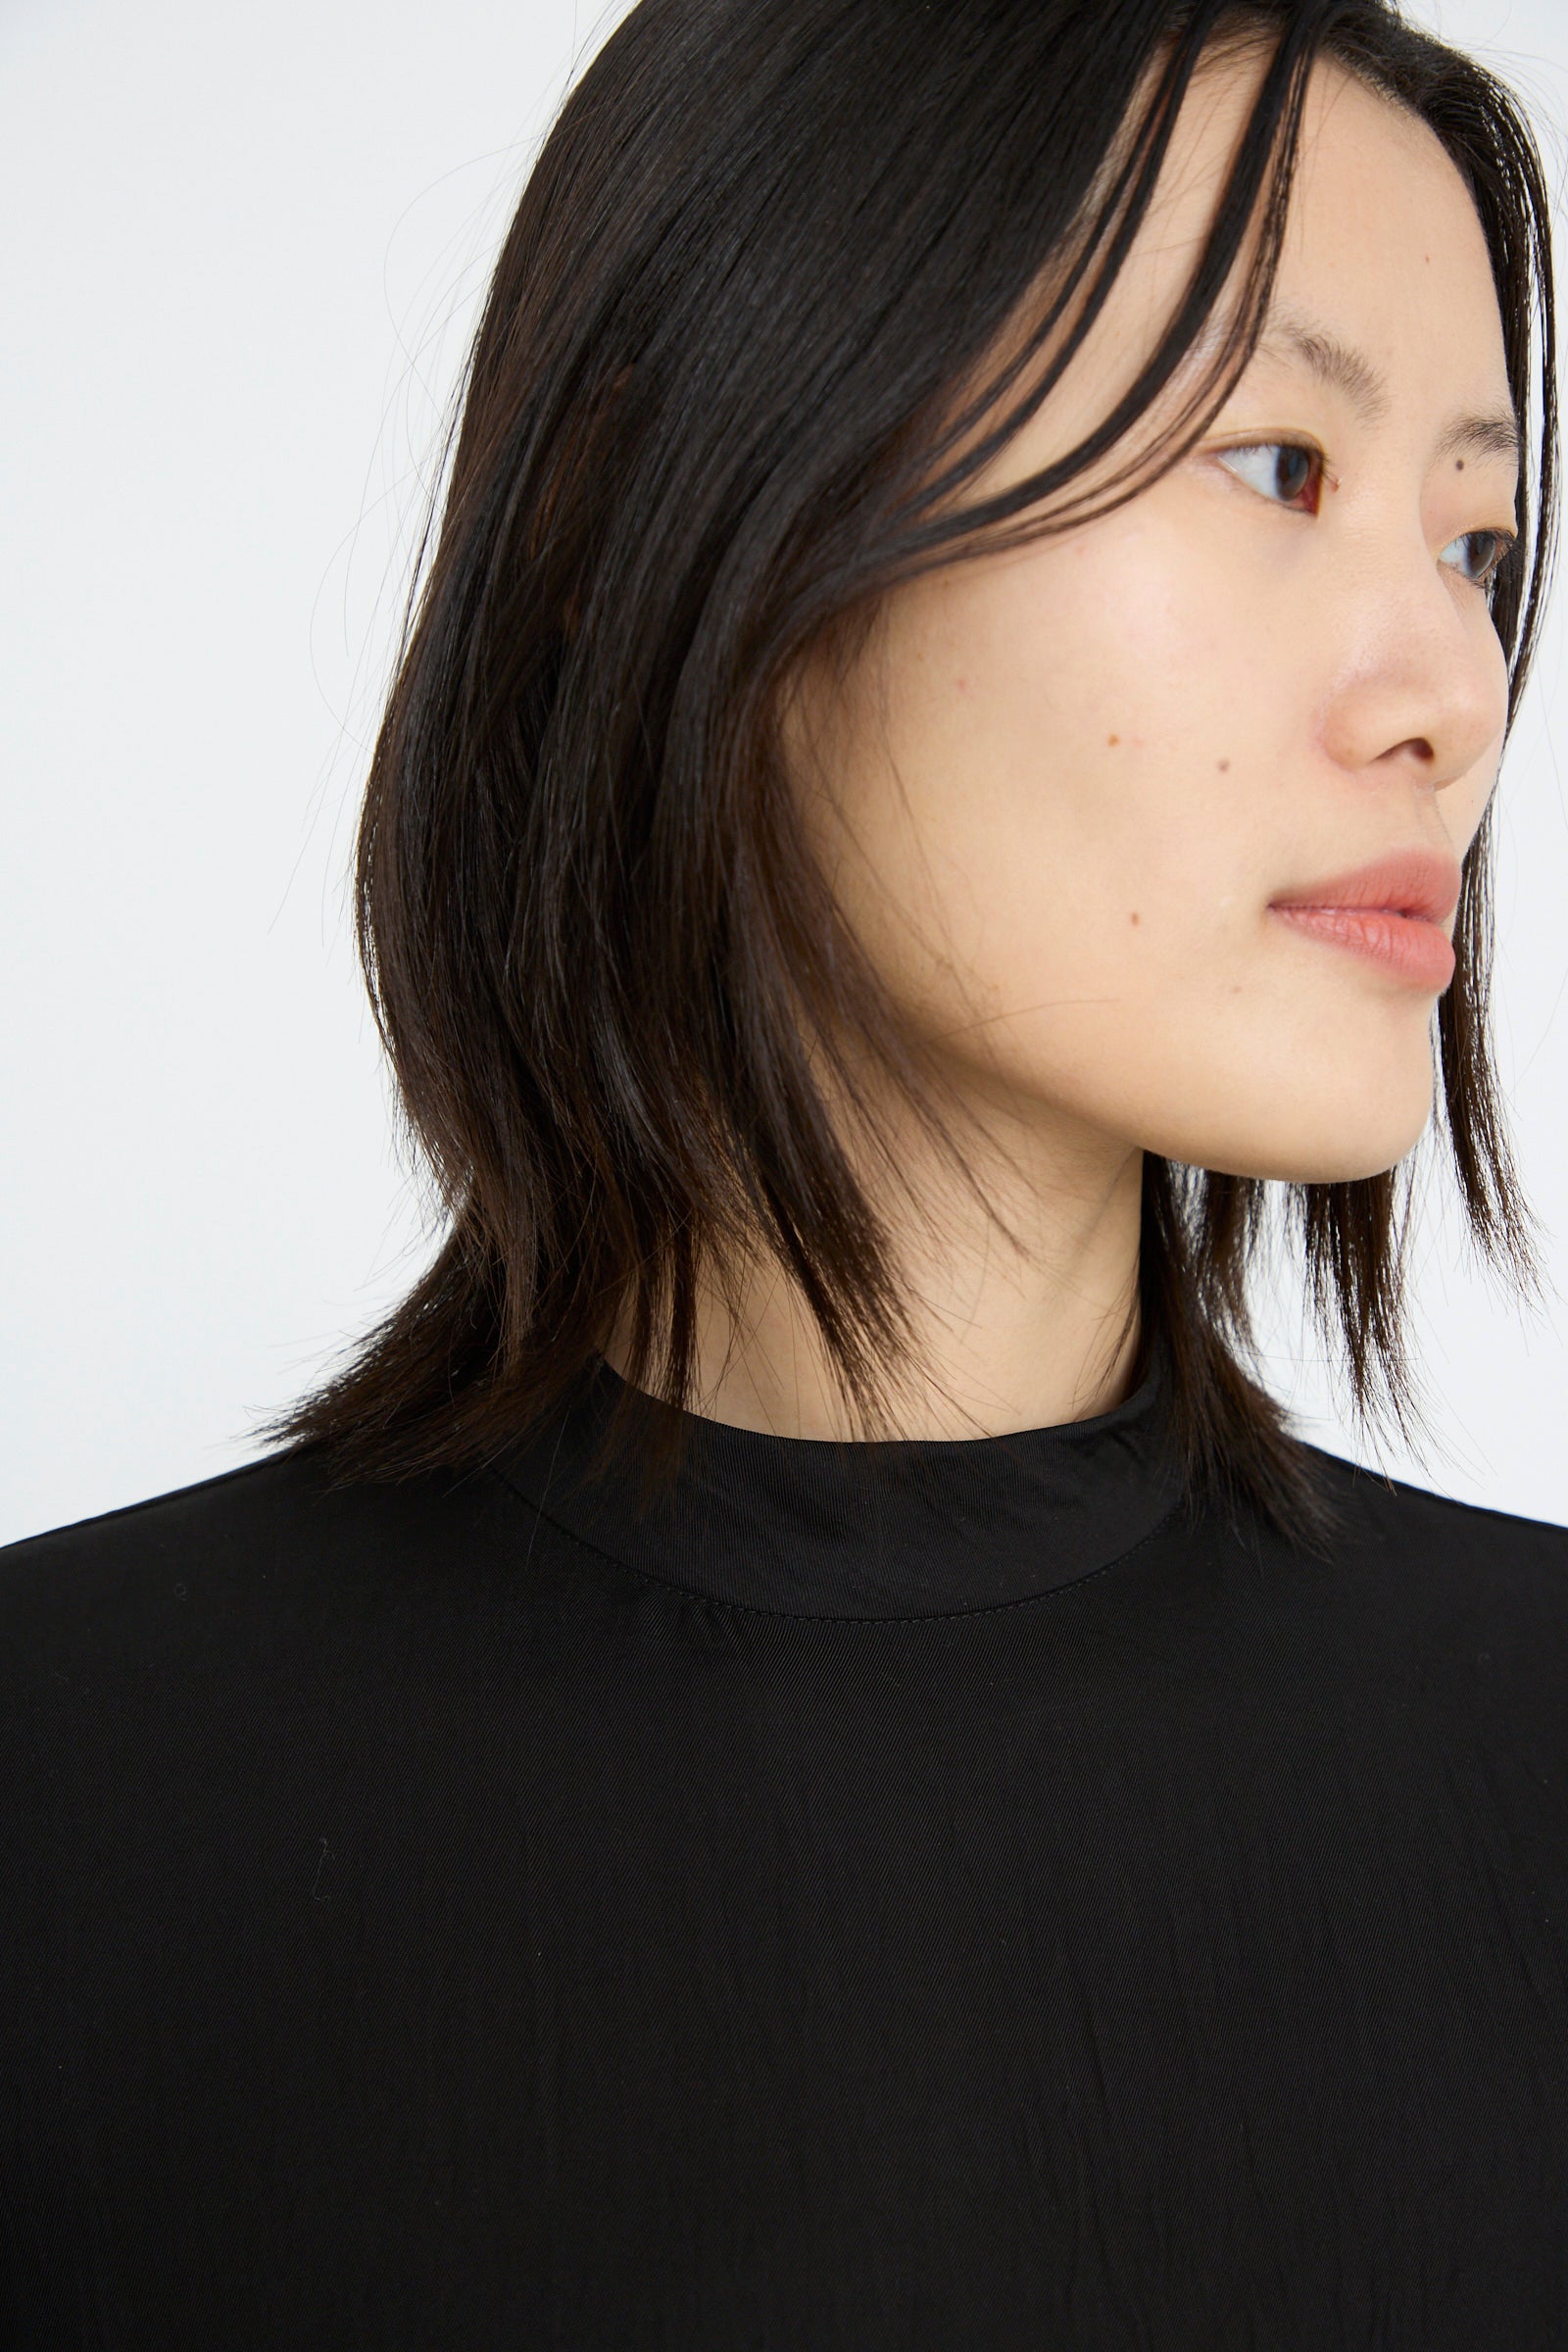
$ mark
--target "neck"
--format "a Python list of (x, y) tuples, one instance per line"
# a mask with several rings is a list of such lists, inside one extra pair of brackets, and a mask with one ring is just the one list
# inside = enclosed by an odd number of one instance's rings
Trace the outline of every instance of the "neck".
[[(876, 1199), (890, 1231), (918, 1351), (883, 1429), (858, 1429), (832, 1373), (827, 1350), (802, 1294), (777, 1267), (761, 1268), (736, 1284), (726, 1304), (715, 1283), (699, 1292), (696, 1411), (710, 1420), (785, 1437), (940, 1439), (984, 1437), (1084, 1420), (1111, 1409), (1129, 1395), (1140, 1333), (1136, 1303), (1141, 1219), (1142, 1152), (1114, 1139), (1032, 1122), (1001, 1141), (993, 1128), (985, 1157), (970, 1153), (970, 1164), (1007, 1232), (1001, 1233), (968, 1189), (942, 1182), (914, 1149), (905, 1158), (905, 1213)], [(603, 1349), (612, 1368), (625, 1376), (625, 1319)]]

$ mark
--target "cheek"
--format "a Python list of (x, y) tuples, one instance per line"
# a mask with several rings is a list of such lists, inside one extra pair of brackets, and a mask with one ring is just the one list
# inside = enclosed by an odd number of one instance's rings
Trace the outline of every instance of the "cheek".
[[(1337, 1178), (1389, 1166), (1412, 1145), (1430, 1109), (1429, 1002), (1410, 991), (1370, 991), (1361, 975), (1303, 961), (1266, 914), (1268, 897), (1323, 835), (1326, 785), (1314, 754), (1319, 681), (1332, 667), (1333, 646), (1315, 643), (1310, 603), (1236, 573), (1152, 499), (1077, 536), (928, 577), (892, 607), (878, 660), (856, 692), (826, 760), (836, 811), (823, 843), (844, 908), (907, 1018), (964, 1077), (1190, 1163), (1259, 1175)], [(1478, 774), (1469, 814), (1478, 823), (1490, 779)]]
[(1239, 906), (1263, 852), (1258, 779), (1278, 771), (1289, 715), (1259, 689), (1275, 662), (1233, 584), (1203, 568), (1159, 518), (1126, 512), (1076, 535), (921, 581), (890, 633), (884, 676), (888, 751), (859, 793), (862, 837), (893, 896), (921, 904), (924, 932), (940, 919), (953, 963), (973, 972), (991, 1002), (1059, 983), (1103, 988), (1107, 960), (1125, 985), (1142, 966), (1151, 986), (1214, 952), (1213, 910)]
[(1510, 689), (1508, 660), (1489, 618), (1482, 641), (1483, 653), (1493, 668), (1493, 691), (1496, 727), (1493, 741), (1473, 773), (1442, 795), (1444, 805), (1443, 811), (1449, 838), (1456, 852), (1463, 856), (1479, 829), (1497, 782), (1505, 745)]

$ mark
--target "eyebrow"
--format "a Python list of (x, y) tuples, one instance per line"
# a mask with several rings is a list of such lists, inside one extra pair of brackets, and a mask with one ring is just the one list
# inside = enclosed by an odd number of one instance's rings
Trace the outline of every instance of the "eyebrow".
[[(1366, 356), (1339, 339), (1321, 325), (1288, 310), (1272, 314), (1256, 348), (1259, 356), (1283, 358), (1305, 366), (1317, 380), (1344, 394), (1367, 422), (1376, 422), (1389, 412), (1389, 390), (1384, 378)], [(1440, 437), (1434, 454), (1437, 458), (1467, 455), (1501, 458), (1518, 465), (1523, 455), (1523, 435), (1517, 415), (1511, 409), (1453, 416)]]

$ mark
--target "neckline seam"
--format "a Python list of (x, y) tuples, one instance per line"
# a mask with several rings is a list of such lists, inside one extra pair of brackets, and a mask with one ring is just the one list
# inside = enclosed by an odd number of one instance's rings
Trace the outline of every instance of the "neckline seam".
[(890, 1626), (933, 1623), (996, 1615), (1008, 1610), (1043, 1604), (1073, 1591), (1119, 1566), (1157, 1538), (1183, 1506), (1180, 1493), (1152, 1526), (1119, 1552), (1060, 1584), (1000, 1601), (981, 1602), (968, 1607), (877, 1614), (780, 1608), (715, 1593), (631, 1562), (575, 1531), (526, 1493), (508, 1472), (492, 1462), (488, 1470), (508, 1494), (581, 1550), (646, 1585), (725, 1610), (807, 1624)]

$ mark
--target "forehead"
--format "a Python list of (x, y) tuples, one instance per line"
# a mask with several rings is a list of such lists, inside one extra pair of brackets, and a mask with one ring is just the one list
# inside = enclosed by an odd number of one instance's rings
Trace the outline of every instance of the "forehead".
[[(1276, 280), (1274, 309), (1285, 319), (1300, 312), (1331, 322), (1339, 334), (1371, 357), (1385, 379), (1430, 383), (1434, 395), (1447, 399), (1456, 390), (1499, 397), (1507, 391), (1501, 323), (1486, 238), (1465, 180), (1427, 124), (1330, 61), (1314, 70), (1303, 115), (1298, 166)], [(1289, 335), (1270, 337), (1267, 348), (1275, 357), (1291, 348)]]
[[(1254, 367), (1298, 368), (1326, 379), (1302, 344), (1317, 333), (1342, 352), (1353, 353), (1379, 390), (1383, 413), (1431, 447), (1456, 414), (1509, 418), (1512, 409), (1501, 324), (1484, 231), (1463, 177), (1427, 125), (1331, 60), (1312, 68), (1269, 315)], [(1094, 432), (1132, 386), (1182, 309), (1259, 93), (1267, 61), (1255, 48), (1219, 55), (1194, 78), (1173, 130), (1157, 188), (1102, 310), (1041, 408), (979, 478), (981, 493), (1035, 471)], [(1155, 426), (1182, 410), (1227, 339), (1234, 305), (1223, 295), (1171, 384), (1149, 413)], [(1049, 365), (1054, 345), (1046, 344), (1037, 365)]]

